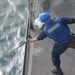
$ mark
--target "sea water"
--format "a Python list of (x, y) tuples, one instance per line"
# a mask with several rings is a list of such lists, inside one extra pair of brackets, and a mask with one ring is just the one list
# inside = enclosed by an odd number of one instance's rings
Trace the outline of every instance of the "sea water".
[(0, 75), (22, 75), (23, 69), (24, 56), (25, 48), (25, 44), (18, 48), (19, 49), (13, 50), (16, 48), (22, 43), (25, 41), (26, 37), (26, 33), (28, 21), (28, 14), (29, 16), (28, 11), (29, 13), (28, 8), (28, 0), (0, 0)]

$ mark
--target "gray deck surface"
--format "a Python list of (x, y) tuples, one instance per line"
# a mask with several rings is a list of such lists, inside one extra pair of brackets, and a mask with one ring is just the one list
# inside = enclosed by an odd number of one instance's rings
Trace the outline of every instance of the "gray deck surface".
[[(32, 64), (31, 75), (54, 75), (51, 71), (52, 66), (51, 53), (53, 45), (53, 41), (48, 38), (47, 38), (42, 41), (40, 41), (34, 42), (33, 55)], [(74, 17), (75, 19), (75, 0), (34, 0), (33, 8), (33, 12), (35, 12), (34, 14), (36, 18), (38, 15), (38, 14), (44, 11), (47, 11), (52, 13), (52, 18), (57, 17)], [(71, 48), (70, 47), (67, 51), (62, 54), (60, 58), (61, 60), (61, 67), (64, 73), (64, 75), (75, 75), (75, 50)], [(71, 31), (75, 33), (75, 24), (71, 24), (73, 25), (70, 25)], [(37, 34), (36, 32), (32, 32), (34, 33), (31, 33), (31, 35), (34, 34), (34, 35), (38, 35), (39, 33)], [(39, 49), (39, 47), (43, 48), (42, 53), (40, 50), (42, 49)], [(38, 50), (35, 49), (38, 48)]]

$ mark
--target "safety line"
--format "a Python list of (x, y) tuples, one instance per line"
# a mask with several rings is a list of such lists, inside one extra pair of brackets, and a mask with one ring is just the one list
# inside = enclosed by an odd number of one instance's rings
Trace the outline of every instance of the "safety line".
[(2, 57), (1, 56), (0, 60), (6, 57), (6, 56), (14, 51), (15, 51), (20, 47), (26, 43), (27, 42), (23, 42), (22, 44), (17, 47), (6, 54)]

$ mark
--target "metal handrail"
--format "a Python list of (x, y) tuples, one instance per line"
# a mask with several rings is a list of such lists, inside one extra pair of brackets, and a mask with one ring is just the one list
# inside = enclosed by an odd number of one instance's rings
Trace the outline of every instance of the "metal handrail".
[[(24, 54), (25, 52), (24, 57), (23, 70), (23, 74), (21, 75), (27, 75), (28, 65), (28, 60), (29, 54), (28, 56), (29, 50), (29, 45), (30, 47), (29, 43), (26, 43), (25, 47), (25, 51)], [(28, 36), (28, 31), (27, 33)], [(26, 29), (28, 30), (28, 28)], [(28, 26), (29, 26), (29, 25), (28, 24)]]
[[(28, 43), (26, 43), (26, 45), (25, 45), (25, 54), (24, 53), (23, 74), (22, 75), (27, 75), (28, 72), (29, 52), (30, 51), (30, 43), (29, 42)], [(33, 7), (30, 5), (30, 3), (29, 3), (29, 19), (28, 19), (28, 26), (27, 26), (26, 40), (28, 35), (30, 35), (30, 25), (32, 21), (31, 21), (31, 8)], [(29, 1), (30, 2), (30, 1)]]

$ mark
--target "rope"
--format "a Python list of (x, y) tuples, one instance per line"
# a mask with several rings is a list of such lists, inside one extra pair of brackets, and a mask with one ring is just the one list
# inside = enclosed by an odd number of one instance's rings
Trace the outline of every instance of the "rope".
[(0, 60), (6, 57), (6, 56), (14, 51), (15, 51), (20, 47), (26, 43), (27, 42), (23, 42), (22, 44), (17, 47), (6, 54), (2, 57), (1, 56)]

